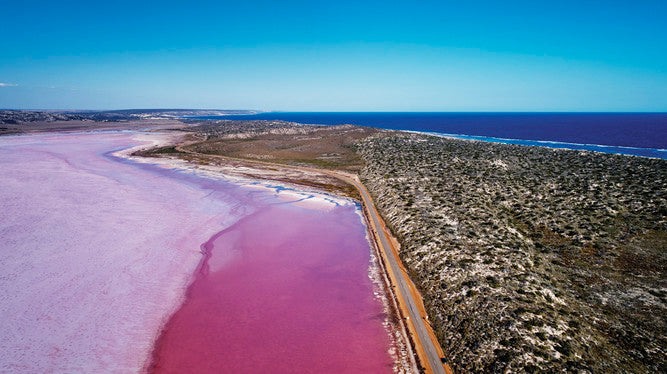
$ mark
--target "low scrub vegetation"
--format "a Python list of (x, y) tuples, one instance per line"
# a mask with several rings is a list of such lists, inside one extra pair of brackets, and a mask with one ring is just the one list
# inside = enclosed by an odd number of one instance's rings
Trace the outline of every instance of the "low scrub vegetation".
[(667, 264), (667, 160), (597, 153), (468, 141), (425, 135), (346, 126), (326, 127), (262, 121), (210, 121), (190, 129), (203, 141), (187, 146), (190, 151), (279, 164), (305, 165), (357, 172), (373, 195), (380, 211), (401, 243), (400, 255), (425, 298), (428, 313), (450, 363), (457, 372), (500, 372), (507, 371), (548, 372), (667, 372), (667, 298), (666, 268)]
[(356, 147), (367, 163), (361, 174), (387, 221), (402, 243), (401, 256), (423, 292), (436, 332), (455, 369), (460, 372), (477, 371), (498, 372), (502, 370), (608, 372), (664, 372), (666, 368), (666, 286), (665, 279), (667, 232), (667, 161), (647, 158), (467, 141), (408, 133), (384, 133), (367, 138)]

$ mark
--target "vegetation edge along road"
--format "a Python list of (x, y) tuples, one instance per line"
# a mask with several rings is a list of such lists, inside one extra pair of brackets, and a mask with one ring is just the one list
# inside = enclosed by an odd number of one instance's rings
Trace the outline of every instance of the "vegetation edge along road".
[(262, 166), (280, 167), (307, 172), (329, 175), (353, 186), (358, 190), (363, 207), (363, 212), (369, 224), (369, 229), (378, 246), (387, 276), (391, 283), (391, 291), (396, 292), (395, 299), (399, 306), (400, 317), (408, 329), (413, 347), (423, 368), (426, 373), (442, 373), (449, 374), (453, 372), (445, 360), (443, 351), (428, 320), (421, 296), (411, 280), (398, 255), (398, 252), (391, 242), (396, 240), (387, 228), (377, 210), (369, 193), (360, 181), (344, 173), (302, 166), (278, 164), (254, 160), (241, 159), (225, 156), (199, 153), (183, 148), (188, 143), (173, 147), (176, 151), (205, 158), (210, 157), (225, 160), (241, 161), (245, 164), (253, 167), (262, 168)]
[[(369, 229), (374, 237), (383, 261), (400, 309), (401, 316), (408, 328), (417, 353), (426, 373), (444, 373), (449, 374), (454, 373), (445, 361), (444, 353), (429, 322), (421, 296), (408, 274), (398, 255), (397, 248), (391, 243), (395, 240), (386, 226), (365, 186), (353, 176), (349, 176), (338, 172), (319, 170), (324, 173), (333, 176), (353, 185), (359, 192), (366, 217), (369, 223)], [(402, 277), (402, 281), (398, 277)]]

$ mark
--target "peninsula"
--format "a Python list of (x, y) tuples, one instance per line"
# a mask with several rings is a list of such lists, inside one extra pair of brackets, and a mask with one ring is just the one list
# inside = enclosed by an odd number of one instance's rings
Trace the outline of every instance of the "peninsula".
[[(132, 126), (161, 127), (182, 135), (182, 142), (139, 151), (134, 155), (186, 161), (202, 169), (213, 168), (224, 174), (272, 180), (319, 189), (364, 201), (371, 234), (376, 241), (395, 305), (394, 314), (408, 332), (420, 367), (428, 372), (452, 369), (456, 372), (522, 370), (530, 372), (565, 370), (587, 372), (615, 371), (640, 372), (665, 370), (667, 324), (662, 317), (667, 309), (665, 274), (667, 238), (667, 160), (482, 142), (348, 125), (320, 126), (278, 121), (223, 121), (174, 118), (132, 121)], [(433, 338), (435, 354), (424, 353), (424, 336), (418, 332), (405, 297), (412, 297), (418, 310), (424, 300), (420, 323)], [(390, 264), (392, 251), (396, 254), (397, 264)], [(378, 215), (370, 213), (373, 198)], [(399, 276), (408, 283), (399, 288)]]
[[(664, 369), (667, 326), (661, 317), (667, 308), (665, 286), (665, 251), (667, 240), (667, 166), (665, 160), (590, 152), (489, 143), (344, 125), (326, 127), (271, 121), (202, 121), (187, 129), (198, 139), (180, 149), (166, 148), (154, 151), (168, 157), (178, 157), (202, 163), (241, 163), (252, 168), (298, 166), (356, 173), (374, 198), (379, 211), (400, 244), (397, 252), (424, 299), (429, 318), (444, 352), (444, 359), (457, 371), (497, 371), (522, 368), (528, 371), (560, 370), (645, 372)], [(325, 187), (347, 193), (344, 187), (328, 181)], [(295, 183), (312, 184), (303, 176), (290, 180)]]

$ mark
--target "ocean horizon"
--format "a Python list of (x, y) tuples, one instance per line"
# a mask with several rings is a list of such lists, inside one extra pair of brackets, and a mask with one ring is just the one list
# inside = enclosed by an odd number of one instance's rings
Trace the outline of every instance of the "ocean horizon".
[(250, 115), (207, 116), (193, 117), (200, 119), (265, 120), (278, 120), (310, 124), (328, 125), (349, 124), (395, 130), (414, 131), (463, 139), (522, 145), (582, 150), (667, 159), (667, 113), (571, 113), (561, 112), (553, 113), (531, 112), (341, 112), (264, 112)]

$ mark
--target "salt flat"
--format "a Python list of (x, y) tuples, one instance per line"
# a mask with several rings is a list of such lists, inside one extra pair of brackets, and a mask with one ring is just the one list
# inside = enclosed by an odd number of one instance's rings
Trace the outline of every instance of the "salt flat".
[(182, 182), (109, 160), (103, 154), (109, 150), (140, 143), (127, 133), (49, 135), (0, 137), (0, 238), (0, 371), (58, 372), (137, 372), (143, 367), (162, 324), (181, 303), (185, 288), (201, 258), (201, 245), (214, 233), (236, 221), (243, 213), (235, 208), (238, 202)]

